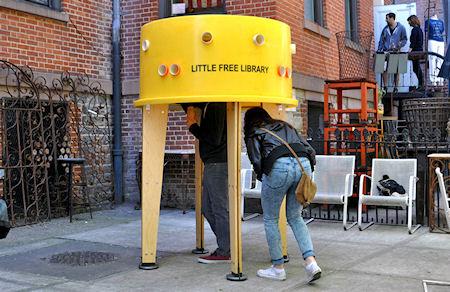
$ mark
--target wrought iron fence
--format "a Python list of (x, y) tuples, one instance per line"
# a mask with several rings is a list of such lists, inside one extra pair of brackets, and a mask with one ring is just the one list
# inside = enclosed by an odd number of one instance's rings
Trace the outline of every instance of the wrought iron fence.
[[(308, 133), (308, 141), (316, 150), (318, 154), (324, 154), (324, 148), (331, 149), (340, 155), (356, 155), (356, 165), (355, 172), (359, 174), (364, 173), (370, 173), (371, 161), (375, 156), (375, 152), (370, 149), (378, 149), (378, 157), (389, 158), (416, 158), (418, 162), (418, 174), (419, 180), (417, 188), (416, 206), (413, 217), (417, 223), (426, 224), (428, 205), (427, 195), (428, 177), (427, 155), (433, 153), (450, 153), (450, 142), (441, 134), (440, 130), (420, 132), (418, 128), (411, 131), (405, 129), (398, 131), (395, 125), (390, 125), (386, 133), (382, 135), (364, 130), (362, 131), (336, 130), (331, 138), (325, 139), (322, 131), (314, 132), (310, 129)], [(363, 218), (363, 223), (372, 221), (383, 224), (406, 224), (407, 211), (397, 207), (379, 207), (367, 206)], [(305, 210), (305, 216), (326, 220), (342, 220), (342, 207), (331, 205), (317, 205), (313, 204)], [(348, 219), (356, 221), (359, 180), (355, 179), (353, 196), (349, 201)], [(363, 152), (356, 151), (363, 148)]]
[(99, 205), (112, 201), (112, 187), (110, 105), (109, 98), (101, 88), (100, 83), (91, 82), (87, 76), (70, 76), (67, 72), (49, 82), (43, 76), (36, 76), (30, 67), (20, 67), (0, 59), (0, 106), (2, 166), (5, 172), (1, 194), (7, 202), (10, 216), (13, 226), (33, 223), (67, 214), (67, 166), (56, 162), (58, 157), (86, 157), (86, 163), (83, 167), (75, 168), (75, 184), (74, 201)]

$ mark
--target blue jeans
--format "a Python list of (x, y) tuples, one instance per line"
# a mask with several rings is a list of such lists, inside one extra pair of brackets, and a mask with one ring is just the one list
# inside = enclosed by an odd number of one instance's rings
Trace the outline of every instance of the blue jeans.
[[(296, 159), (289, 157), (282, 157), (276, 160), (269, 175), (263, 175), (262, 180), (262, 189), (261, 198), (263, 213), (265, 231), (270, 253), (272, 264), (279, 265), (284, 263), (281, 247), (281, 239), (278, 224), (280, 209), (283, 200), (286, 194), (286, 213), (287, 221), (291, 228), (304, 258), (315, 255), (310, 235), (307, 227), (301, 215), (302, 206), (298, 202), (295, 194), (295, 190), (301, 177), (301, 170)], [(301, 157), (300, 159), (306, 172), (311, 176), (311, 167), (308, 158)]]

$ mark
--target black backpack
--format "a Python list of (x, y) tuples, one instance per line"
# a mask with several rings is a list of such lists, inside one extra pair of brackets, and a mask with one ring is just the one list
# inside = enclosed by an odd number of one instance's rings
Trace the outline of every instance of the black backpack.
[(7, 208), (6, 202), (4, 200), (0, 199), (0, 239), (6, 238), (7, 235), (10, 229), (10, 225), (8, 217)]
[(380, 195), (385, 196), (390, 196), (395, 192), (399, 194), (405, 194), (406, 192), (402, 185), (398, 184), (395, 180), (391, 179), (390, 179), (388, 175), (383, 175), (383, 179), (379, 180), (379, 185), (378, 183), (377, 188), (378, 190)]

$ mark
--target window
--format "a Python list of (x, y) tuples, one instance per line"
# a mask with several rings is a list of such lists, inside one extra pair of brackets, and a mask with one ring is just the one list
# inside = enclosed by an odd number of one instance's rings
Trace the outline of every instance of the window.
[(226, 14), (225, 4), (225, 0), (160, 0), (160, 18), (181, 15), (209, 14)]
[(26, 1), (41, 5), (46, 6), (52, 9), (57, 10), (61, 10), (61, 0), (26, 0)]
[(345, 0), (345, 5), (346, 27), (347, 35), (346, 37), (354, 42), (359, 42), (358, 37), (358, 22), (357, 5), (357, 1), (355, 0)]
[(321, 26), (324, 26), (324, 21), (323, 4), (323, 0), (305, 0), (305, 18), (318, 24)]

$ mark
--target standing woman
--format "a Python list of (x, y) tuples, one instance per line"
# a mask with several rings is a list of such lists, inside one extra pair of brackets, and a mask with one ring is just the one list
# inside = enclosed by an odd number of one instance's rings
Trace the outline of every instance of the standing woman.
[[(407, 20), (409, 24), (412, 28), (410, 39), (410, 47), (409, 52), (416, 51), (423, 51), (423, 34), (422, 30), (420, 26), (420, 21), (416, 15), (410, 15)], [(414, 58), (412, 61), (413, 65), (413, 70), (417, 77), (420, 90), (423, 86), (423, 74), (420, 66), (420, 62), (418, 58)]]
[(286, 141), (299, 157), (303, 167), (310, 176), (315, 162), (315, 151), (305, 140), (300, 137), (295, 129), (289, 124), (283, 121), (272, 119), (264, 109), (259, 107), (255, 107), (248, 110), (245, 115), (245, 123), (244, 128), (246, 145), (249, 158), (257, 175), (258, 180), (262, 180), (262, 189), (261, 198), (265, 231), (271, 258), (272, 266), (266, 269), (261, 269), (256, 272), (259, 277), (277, 280), (285, 280), (284, 260), (281, 249), (281, 239), (278, 224), (280, 208), (283, 200), (286, 195), (286, 212), (287, 220), (293, 232), (305, 261), (305, 268), (309, 282), (319, 279), (321, 275), (321, 269), (316, 263), (314, 250), (308, 229), (301, 215), (302, 206), (297, 202), (295, 191), (302, 174), (298, 163), (289, 150), (274, 134)]

